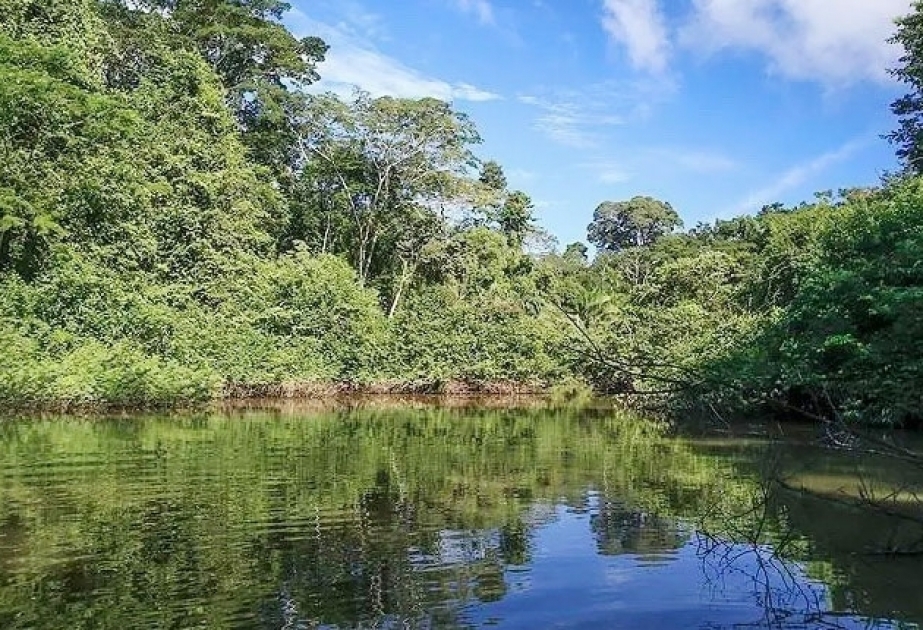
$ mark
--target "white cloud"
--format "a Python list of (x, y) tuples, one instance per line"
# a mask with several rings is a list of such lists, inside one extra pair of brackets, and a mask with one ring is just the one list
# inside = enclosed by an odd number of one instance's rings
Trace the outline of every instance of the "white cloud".
[(737, 161), (719, 152), (702, 149), (691, 149), (679, 147), (666, 147), (662, 148), (653, 148), (648, 151), (650, 158), (661, 163), (678, 167), (688, 171), (704, 174), (720, 173), (735, 170), (739, 165)]
[(720, 153), (707, 150), (678, 147), (663, 147), (661, 148), (643, 148), (635, 149), (627, 148), (618, 156), (580, 163), (578, 167), (591, 173), (599, 183), (610, 185), (624, 183), (633, 179), (635, 173), (660, 172), (678, 169), (704, 175), (711, 175), (728, 172), (738, 168), (738, 162)]
[(633, 178), (620, 162), (605, 160), (600, 161), (586, 162), (579, 165), (579, 167), (592, 173), (599, 183), (610, 185), (624, 183)]
[(495, 17), (493, 7), (488, 0), (455, 0), (455, 4), (461, 11), (475, 15), (482, 24), (489, 25), (495, 24)]
[(538, 176), (536, 172), (522, 168), (513, 168), (508, 171), (508, 179), (512, 182), (517, 182), (523, 184), (534, 181)]
[(316, 90), (331, 91), (342, 95), (351, 93), (354, 87), (358, 87), (375, 96), (391, 96), (407, 98), (435, 97), (443, 100), (486, 101), (500, 99), (499, 95), (462, 82), (451, 83), (424, 75), (392, 58), (371, 49), (353, 45), (345, 45), (341, 42), (332, 45), (326, 60), (317, 68), (323, 79), (312, 87)]
[(458, 101), (480, 102), (501, 99), (500, 95), (465, 82), (451, 82), (427, 75), (367, 45), (364, 38), (358, 37), (355, 32), (356, 25), (339, 24), (335, 26), (312, 19), (302, 12), (293, 9), (289, 21), (299, 35), (320, 35), (331, 46), (326, 58), (317, 68), (322, 80), (311, 86), (311, 91), (317, 92), (330, 91), (343, 96), (351, 95), (356, 86), (374, 96), (391, 96), (405, 98), (432, 97), (447, 101)]
[(584, 85), (576, 89), (560, 88), (542, 91), (537, 95), (519, 95), (518, 101), (539, 110), (533, 126), (558, 144), (579, 148), (595, 147), (603, 143), (611, 133), (612, 129), (632, 120), (645, 118), (653, 107), (660, 103), (676, 89), (672, 82), (659, 79), (628, 82), (608, 81)]
[[(338, 20), (335, 28), (352, 37), (372, 41), (388, 40), (390, 36), (384, 20), (381, 15), (369, 10), (360, 3), (353, 0), (337, 0), (337, 5)], [(293, 8), (292, 11), (300, 13), (299, 9)]]
[(899, 53), (897, 47), (886, 42), (894, 31), (893, 19), (910, 12), (912, 0), (693, 0), (693, 7), (689, 22), (681, 29), (680, 39), (685, 46), (711, 54), (730, 49), (757, 51), (768, 58), (770, 72), (790, 79), (815, 80), (832, 85), (845, 85), (863, 80), (888, 81), (887, 69), (894, 65)]
[(463, 100), (475, 102), (481, 102), (485, 101), (498, 100), (502, 98), (500, 95), (487, 91), (470, 84), (461, 82), (463, 83), (456, 83), (451, 86), (451, 92), (454, 97), (459, 100)]
[(736, 215), (757, 211), (765, 205), (779, 201), (781, 196), (806, 183), (811, 178), (821, 173), (833, 165), (846, 161), (870, 143), (871, 139), (867, 135), (852, 140), (835, 149), (817, 156), (812, 159), (794, 166), (779, 175), (776, 180), (764, 187), (749, 194), (733, 208), (731, 214)]
[(559, 144), (580, 148), (585, 148), (597, 145), (604, 128), (624, 123), (623, 118), (594, 106), (594, 104), (577, 99), (545, 98), (527, 95), (518, 97), (520, 102), (537, 108), (541, 111), (534, 121), (534, 127)]
[(666, 69), (671, 46), (664, 17), (657, 0), (604, 0), (603, 27), (612, 40), (626, 48), (630, 62), (635, 69), (656, 73), (660, 73)]

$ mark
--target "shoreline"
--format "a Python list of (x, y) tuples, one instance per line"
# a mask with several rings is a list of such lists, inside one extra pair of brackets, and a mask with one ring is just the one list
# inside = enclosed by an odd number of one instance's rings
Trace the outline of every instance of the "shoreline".
[(387, 401), (390, 406), (433, 404), (457, 407), (476, 405), (485, 406), (517, 406), (514, 401), (546, 404), (555, 399), (561, 402), (583, 399), (604, 399), (584, 384), (568, 382), (553, 384), (537, 382), (497, 381), (482, 381), (452, 380), (443, 381), (380, 381), (372, 383), (306, 381), (266, 384), (227, 383), (220, 387), (212, 398), (194, 399), (119, 401), (83, 400), (6, 401), (0, 405), (0, 413), (7, 415), (37, 413), (87, 414), (110, 413), (176, 412), (221, 408), (229, 410), (265, 407), (269, 403), (289, 403), (293, 406), (325, 408), (332, 407), (349, 407), (358, 404)]

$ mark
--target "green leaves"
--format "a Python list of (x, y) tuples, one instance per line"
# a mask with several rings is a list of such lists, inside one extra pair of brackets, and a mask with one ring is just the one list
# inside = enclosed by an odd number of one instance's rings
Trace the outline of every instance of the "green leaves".
[(0, 272), (11, 267), (26, 276), (37, 274), (50, 247), (68, 235), (82, 234), (99, 227), (99, 218), (105, 215), (108, 200), (102, 195), (92, 199), (81, 192), (91, 189), (90, 182), (104, 178), (111, 164), (118, 163), (120, 151), (126, 150), (140, 124), (138, 116), (120, 98), (102, 93), (100, 88), (82, 78), (81, 59), (64, 45), (46, 46), (31, 40), (17, 42), (0, 33), (0, 50), (16, 50), (16, 54), (0, 58), (0, 144), (4, 158), (0, 165), (0, 219), (5, 227), (0, 242)]
[(639, 196), (624, 202), (604, 202), (595, 209), (593, 220), (587, 228), (589, 242), (604, 251), (616, 252), (625, 248), (650, 245), (663, 235), (682, 225), (678, 215), (669, 203), (662, 202), (652, 198)]
[(898, 117), (898, 129), (885, 136), (896, 148), (897, 157), (902, 161), (906, 172), (916, 174), (923, 173), (923, 146), (919, 143), (923, 133), (923, 5), (916, 1), (912, 6), (909, 14), (897, 20), (897, 32), (890, 41), (902, 47), (904, 53), (898, 61), (898, 65), (890, 70), (891, 75), (909, 88), (909, 92), (895, 100), (891, 105), (892, 113)]
[(896, 181), (883, 190), (852, 195), (834, 207), (825, 202), (780, 215), (768, 215), (769, 238), (760, 255), (762, 265), (784, 262), (788, 288), (773, 301), (782, 307), (778, 318), (767, 319), (750, 343), (757, 351), (733, 350), (722, 369), (748, 375), (744, 383), (752, 389), (771, 393), (775, 397), (850, 410), (850, 418), (864, 422), (911, 423), (920, 420), (923, 402), (916, 384), (923, 373), (923, 322), (919, 315), (923, 306), (923, 278), (919, 262), (923, 256), (923, 196), (919, 180)]

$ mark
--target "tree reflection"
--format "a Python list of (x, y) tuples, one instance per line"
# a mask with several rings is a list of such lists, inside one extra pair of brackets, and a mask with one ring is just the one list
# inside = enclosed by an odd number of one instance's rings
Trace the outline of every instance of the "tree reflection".
[[(466, 627), (472, 607), (509, 598), (510, 572), (535, 563), (535, 538), (562, 503), (585, 514), (589, 535), (601, 556), (627, 555), (643, 563), (665, 561), (690, 542), (699, 546), (712, 585), (723, 572), (756, 569), (767, 610), (807, 613), (808, 603), (782, 594), (787, 584), (765, 553), (771, 546), (798, 560), (810, 557), (806, 536), (787, 532), (810, 532), (791, 500), (764, 491), (759, 453), (716, 453), (693, 442), (670, 437), (664, 427), (619, 414), (570, 410), (477, 411), (421, 409), (410, 411), (356, 410), (302, 418), (277, 414), (103, 421), (53, 420), (0, 424), (0, 628), (35, 628), (86, 627), (454, 627)], [(755, 560), (737, 554), (747, 548)]]
[(600, 497), (599, 505), (594, 510), (590, 517), (591, 527), (595, 537), (599, 553), (605, 555), (631, 554), (652, 559), (658, 559), (684, 545), (687, 541), (688, 537), (676, 519), (648, 513), (642, 509), (627, 507), (616, 498), (608, 497)]

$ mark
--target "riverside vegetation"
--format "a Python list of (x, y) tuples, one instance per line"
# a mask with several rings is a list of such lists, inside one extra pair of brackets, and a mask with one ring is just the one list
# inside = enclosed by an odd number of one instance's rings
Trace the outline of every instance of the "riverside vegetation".
[(309, 92), (327, 48), (318, 38), (298, 39), (280, 23), (288, 5), (277, 0), (0, 0), (0, 401), (7, 405), (174, 405), (236, 395), (348, 388), (435, 392), (461, 384), (470, 389), (543, 389), (556, 384), (580, 384), (677, 408), (700, 404), (724, 412), (776, 407), (891, 424), (914, 424), (923, 418), (923, 182), (918, 151), (923, 105), (923, 5), (899, 22), (896, 39), (907, 52), (895, 74), (911, 91), (892, 106), (900, 124), (891, 137), (906, 168), (874, 188), (827, 192), (797, 207), (767, 206), (760, 213), (680, 230), (679, 216), (669, 204), (644, 196), (599, 205), (587, 232), (596, 257), (578, 242), (559, 251), (536, 223), (529, 195), (509, 189), (501, 165), (474, 155), (479, 139), (474, 123), (447, 103), (432, 99), (374, 98), (359, 91), (348, 100)]

